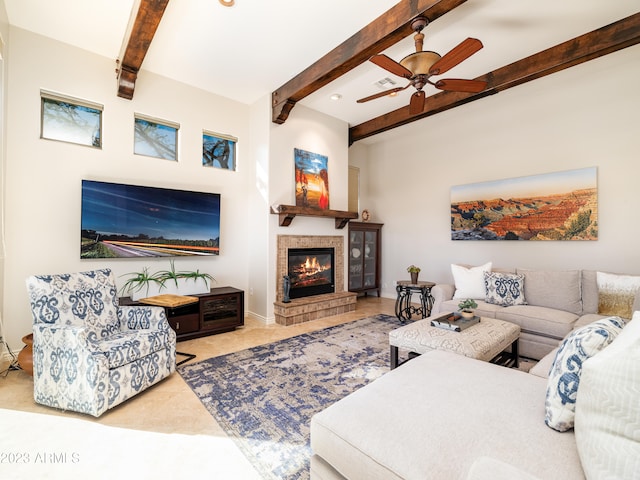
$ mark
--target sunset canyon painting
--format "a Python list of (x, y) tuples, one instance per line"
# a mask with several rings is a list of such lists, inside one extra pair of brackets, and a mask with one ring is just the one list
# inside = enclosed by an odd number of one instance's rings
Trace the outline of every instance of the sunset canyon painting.
[(597, 171), (595, 167), (575, 170), (451, 187), (451, 230), (452, 240), (597, 240), (598, 233)]

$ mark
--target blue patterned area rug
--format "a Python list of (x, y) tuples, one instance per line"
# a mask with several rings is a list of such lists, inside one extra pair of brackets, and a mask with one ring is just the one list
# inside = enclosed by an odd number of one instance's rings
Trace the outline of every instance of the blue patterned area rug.
[(235, 441), (260, 474), (266, 479), (308, 479), (311, 451), (309, 443), (309, 429), (311, 416), (389, 371), (389, 353), (388, 332), (401, 326), (396, 317), (381, 314), (269, 344), (179, 367), (178, 371), (216, 420)]

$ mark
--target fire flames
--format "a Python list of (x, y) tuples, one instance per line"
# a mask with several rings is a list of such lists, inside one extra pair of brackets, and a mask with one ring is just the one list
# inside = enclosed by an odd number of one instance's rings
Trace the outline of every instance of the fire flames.
[(321, 263), (316, 256), (307, 256), (304, 261), (296, 265), (290, 270), (290, 274), (292, 277), (292, 286), (302, 286), (328, 282), (330, 279), (326, 278), (326, 272), (331, 270), (331, 265)]
[(308, 274), (311, 273), (311, 274), (318, 273), (324, 270), (325, 268), (321, 266), (316, 257), (311, 258), (307, 257), (305, 263), (304, 261), (303, 267)]

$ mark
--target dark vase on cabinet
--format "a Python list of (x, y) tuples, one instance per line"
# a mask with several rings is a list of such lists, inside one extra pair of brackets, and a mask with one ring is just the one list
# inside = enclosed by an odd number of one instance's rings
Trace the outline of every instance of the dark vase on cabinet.
[(349, 222), (349, 240), (348, 253), (349, 257), (348, 276), (348, 291), (367, 294), (370, 291), (376, 291), (378, 296), (380, 296), (381, 238), (381, 231), (383, 224), (363, 222)]

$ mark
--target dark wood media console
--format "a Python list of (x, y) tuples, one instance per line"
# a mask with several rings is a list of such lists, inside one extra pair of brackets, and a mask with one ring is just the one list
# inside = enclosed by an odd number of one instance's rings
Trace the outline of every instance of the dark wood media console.
[[(195, 295), (191, 295), (200, 298), (198, 302), (176, 307), (164, 307), (170, 325), (176, 332), (178, 341), (186, 340), (233, 330), (237, 327), (244, 325), (244, 291), (231, 287), (211, 288), (210, 293)], [(132, 301), (130, 297), (119, 297), (119, 305), (143, 305), (142, 303)]]

